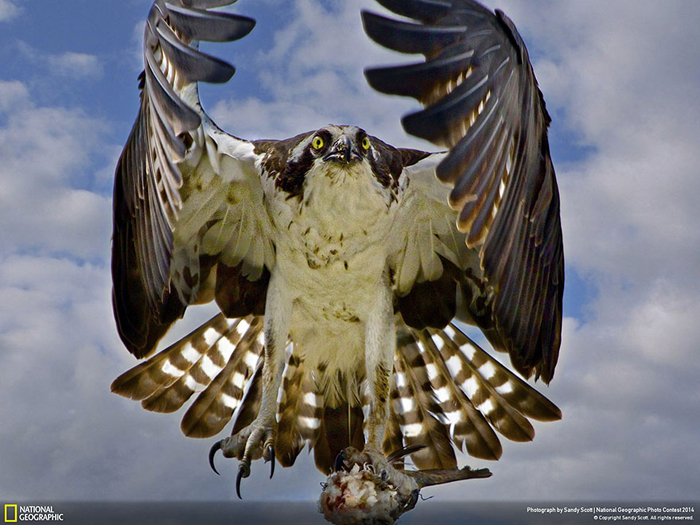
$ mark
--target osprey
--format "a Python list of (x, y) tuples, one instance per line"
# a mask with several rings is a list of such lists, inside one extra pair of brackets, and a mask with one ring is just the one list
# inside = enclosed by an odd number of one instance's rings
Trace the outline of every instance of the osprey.
[(114, 313), (121, 340), (136, 358), (146, 358), (189, 305), (215, 300), (222, 312), (186, 337), (114, 380), (112, 391), (142, 402), (149, 411), (173, 412), (199, 391), (181, 424), (186, 436), (213, 437), (233, 420), (232, 436), (216, 442), (209, 453), (239, 458), (237, 493), (255, 458), (291, 466), (306, 443), (313, 450), (317, 467), (324, 472), (368, 461), (398, 488), (411, 481), (402, 461), (409, 457), (417, 469), (456, 469), (456, 451), (497, 460), (503, 451), (495, 431), (514, 441), (528, 441), (535, 436), (529, 419), (559, 420), (559, 409), (466, 336), (457, 321), (477, 325), (496, 350), (508, 353), (514, 369), (526, 379), (534, 376), (550, 383), (560, 347), (564, 274), (558, 191), (547, 139), (549, 119), (524, 43), (510, 19), (471, 0), (377, 0), (404, 19), (400, 21), (362, 11), (364, 30), (375, 42), (399, 52), (425, 55), (425, 62), (366, 70), (367, 81), (377, 91), (416, 98), (425, 108), (402, 118), (405, 130), (447, 150), (437, 154), (394, 147), (352, 125), (331, 125), (284, 140), (243, 140), (220, 130), (199, 105), (197, 82), (228, 82), (234, 67), (198, 50), (198, 41), (230, 42), (248, 34), (256, 23), (250, 18), (210, 9), (234, 3), (230, 0), (155, 0), (146, 23), (140, 111), (115, 171), (112, 263)]

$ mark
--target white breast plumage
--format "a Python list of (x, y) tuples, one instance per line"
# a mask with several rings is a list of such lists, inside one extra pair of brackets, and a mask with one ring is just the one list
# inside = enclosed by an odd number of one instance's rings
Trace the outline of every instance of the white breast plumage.
[[(295, 307), (291, 329), (295, 343), (295, 351), (302, 353), (308, 365), (314, 365), (322, 360), (331, 368), (345, 369), (363, 362), (353, 350), (364, 352), (362, 323), (374, 300), (374, 292), (381, 283), (388, 252), (383, 241), (389, 231), (393, 213), (385, 195), (389, 191), (377, 184), (367, 163), (359, 163), (348, 167), (318, 163), (306, 173), (303, 195), (300, 199), (290, 199), (268, 183), (266, 190), (274, 192), (266, 201), (275, 229), (277, 252), (277, 270), (286, 282)], [(333, 341), (342, 342), (343, 349), (329, 348)]]
[(285, 246), (290, 252), (290, 258), (294, 260), (299, 253), (303, 253), (309, 268), (316, 269), (336, 263), (350, 264), (353, 258), (374, 244), (379, 243), (388, 233), (394, 209), (389, 206), (390, 198), (388, 190), (377, 184), (368, 163), (362, 162), (347, 168), (320, 162), (308, 171), (300, 199), (290, 199), (270, 182), (266, 186), (268, 210), (275, 228), (276, 246), (284, 252)]

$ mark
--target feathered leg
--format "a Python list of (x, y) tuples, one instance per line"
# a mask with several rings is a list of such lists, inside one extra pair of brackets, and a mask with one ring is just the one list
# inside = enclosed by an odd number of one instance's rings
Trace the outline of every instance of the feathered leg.
[(350, 447), (341, 452), (336, 461), (336, 470), (340, 468), (351, 469), (354, 464), (359, 464), (363, 468), (367, 465), (371, 465), (377, 475), (395, 487), (405, 500), (420, 489), (413, 478), (394, 468), (382, 452), (382, 444), (389, 415), (389, 397), (394, 357), (396, 349), (396, 337), (391, 290), (388, 284), (388, 276), (385, 276), (387, 282), (380, 288), (373, 310), (369, 313), (365, 331), (365, 362), (369, 399), (368, 412), (365, 416), (366, 445), (361, 453)]
[(396, 340), (393, 309), (389, 286), (383, 286), (379, 292), (374, 310), (369, 313), (365, 331), (365, 364), (370, 403), (366, 426), (367, 446), (380, 451), (385, 428), (389, 415), (389, 396), (394, 356), (396, 348)]
[(251, 461), (262, 457), (267, 461), (271, 461), (271, 478), (274, 471), (275, 452), (274, 447), (277, 430), (276, 412), (277, 408), (277, 397), (283, 374), (285, 358), (285, 347), (288, 340), (291, 316), (291, 305), (281, 292), (280, 279), (279, 274), (273, 274), (267, 292), (265, 318), (265, 343), (262, 382), (262, 397), (259, 412), (254, 421), (235, 435), (225, 439), (215, 445), (211, 452), (221, 449), (225, 457), (238, 457), (240, 461), (236, 484), (237, 495), (241, 499), (240, 490), (241, 479), (249, 477)]

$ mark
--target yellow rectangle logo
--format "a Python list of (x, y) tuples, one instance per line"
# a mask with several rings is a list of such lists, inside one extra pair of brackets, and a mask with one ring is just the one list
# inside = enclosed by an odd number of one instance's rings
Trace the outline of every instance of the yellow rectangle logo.
[[(17, 504), (5, 504), (4, 509), (4, 521), (7, 523), (13, 523), (18, 521), (17, 518)], [(11, 518), (9, 515), (8, 509), (14, 509), (13, 517)]]

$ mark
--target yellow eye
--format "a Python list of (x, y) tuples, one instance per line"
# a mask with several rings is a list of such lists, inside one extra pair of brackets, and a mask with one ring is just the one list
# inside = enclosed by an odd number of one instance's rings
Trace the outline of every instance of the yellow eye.
[(319, 150), (323, 147), (324, 143), (323, 139), (319, 136), (317, 136), (313, 138), (312, 142), (312, 146), (315, 150)]
[(361, 144), (363, 149), (367, 151), (370, 147), (370, 141), (368, 137), (364, 137)]

